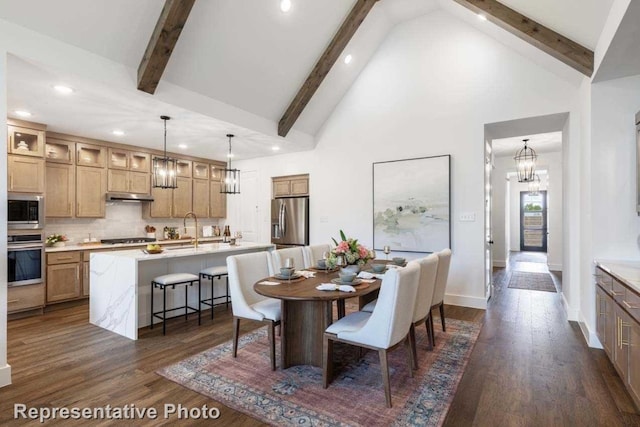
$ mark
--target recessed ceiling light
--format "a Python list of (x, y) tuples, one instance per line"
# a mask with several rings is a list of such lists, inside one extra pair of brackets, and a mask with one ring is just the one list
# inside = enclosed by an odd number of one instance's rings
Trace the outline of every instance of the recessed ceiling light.
[(486, 15), (482, 14), (478, 14), (477, 16), (479, 20), (483, 21), (487, 21), (487, 19)]
[(278, 146), (273, 146), (272, 149), (274, 151), (279, 151), (280, 149), (280, 147)]
[(124, 131), (120, 130), (115, 130), (111, 133), (114, 133), (112, 134), (118, 136), (122, 136), (126, 133)]
[(73, 89), (67, 86), (63, 85), (55, 85), (54, 88), (57, 92), (62, 94), (67, 95), (73, 93), (74, 91)]
[(349, 64), (352, 60), (353, 58), (351, 54), (349, 54), (345, 56), (344, 61), (345, 64)]
[(15, 110), (15, 114), (21, 117), (30, 117), (32, 114), (30, 112), (23, 110)]
[(286, 13), (287, 12), (290, 10), (292, 5), (291, 0), (281, 0), (280, 3), (280, 7), (281, 11)]
[(177, 146), (181, 149), (186, 149), (189, 147), (185, 144), (180, 144)]

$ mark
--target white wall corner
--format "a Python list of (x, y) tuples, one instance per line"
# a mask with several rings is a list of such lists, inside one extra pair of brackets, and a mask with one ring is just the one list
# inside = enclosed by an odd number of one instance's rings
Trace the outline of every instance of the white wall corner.
[(571, 308), (565, 297), (564, 291), (562, 294), (562, 305), (564, 309), (567, 316), (567, 320), (570, 321), (579, 321), (580, 317), (578, 309)]
[(444, 300), (445, 304), (460, 306), (479, 309), (487, 309), (487, 301), (485, 297), (475, 297), (463, 295), (458, 295), (446, 294)]
[(585, 320), (581, 315), (581, 320), (579, 321), (579, 325), (586, 342), (588, 346), (594, 348), (603, 349), (603, 347), (597, 336), (595, 332), (590, 329)]
[(506, 268), (506, 261), (504, 260), (498, 260), (494, 259), (493, 262), (493, 267)]
[(7, 364), (6, 366), (0, 367), (0, 388), (3, 387), (7, 386), (11, 384), (11, 366)]

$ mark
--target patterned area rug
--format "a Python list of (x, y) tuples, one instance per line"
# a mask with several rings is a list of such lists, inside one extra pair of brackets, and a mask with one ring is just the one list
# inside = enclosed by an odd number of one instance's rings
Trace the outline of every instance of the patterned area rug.
[(540, 291), (557, 292), (554, 282), (549, 273), (532, 273), (513, 271), (508, 287), (511, 288), (523, 289)]
[(404, 345), (389, 353), (390, 378), (393, 408), (386, 407), (378, 356), (377, 352), (369, 351), (359, 361), (357, 348), (336, 343), (334, 347), (334, 379), (327, 390), (322, 388), (322, 369), (309, 366), (296, 366), (283, 370), (279, 369), (274, 372), (269, 369), (269, 355), (266, 328), (262, 328), (241, 337), (237, 358), (233, 359), (231, 341), (162, 369), (157, 373), (177, 383), (269, 424), (283, 426), (434, 426), (442, 424), (481, 328), (481, 324), (451, 319), (447, 319), (447, 333), (436, 330), (436, 349), (427, 352), (427, 338), (425, 328), (418, 328), (416, 332), (419, 368), (410, 378)]

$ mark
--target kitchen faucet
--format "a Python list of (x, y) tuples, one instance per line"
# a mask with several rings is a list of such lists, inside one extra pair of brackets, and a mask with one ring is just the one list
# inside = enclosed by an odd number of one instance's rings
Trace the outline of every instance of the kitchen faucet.
[(194, 245), (197, 250), (198, 246), (198, 220), (196, 214), (192, 211), (188, 211), (185, 215), (183, 219), (183, 224), (185, 232), (186, 233), (187, 232), (186, 225), (186, 221), (187, 217), (191, 216), (194, 218), (195, 222), (195, 236)]

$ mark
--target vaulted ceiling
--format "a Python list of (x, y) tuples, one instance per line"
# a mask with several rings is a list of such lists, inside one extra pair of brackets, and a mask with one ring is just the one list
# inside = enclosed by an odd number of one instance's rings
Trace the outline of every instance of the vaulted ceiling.
[[(277, 137), (277, 123), (356, 1), (352, 0), (292, 0), (292, 8), (287, 14), (280, 11), (279, 0), (196, 0), (155, 93), (161, 94), (171, 85), (206, 97), (273, 123), (273, 131), (257, 130), (192, 111), (187, 108), (168, 105), (146, 94), (137, 94), (134, 87), (122, 93), (86, 80), (66, 82), (79, 88), (72, 103), (42, 89), (42, 79), (59, 77), (44, 64), (34, 64), (26, 58), (12, 58), (9, 63), (9, 110), (28, 107), (39, 112), (32, 120), (48, 124), (52, 130), (157, 148), (160, 130), (159, 114), (172, 114), (181, 119), (168, 124), (179, 141), (189, 145), (190, 154), (221, 158), (226, 148), (225, 135), (228, 130), (238, 134), (238, 157), (246, 158), (273, 154), (272, 147), (277, 145), (284, 152), (313, 148), (313, 136), (317, 133), (390, 30), (401, 22), (441, 9), (464, 16), (473, 14), (455, 9), (454, 0), (380, 0), (374, 7), (293, 127), (295, 131), (308, 135), (311, 143), (294, 144), (290, 139)], [(164, 3), (160, 0), (0, 0), (0, 18), (108, 59), (133, 70), (137, 69)], [(503, 4), (592, 50), (595, 48), (613, 0), (538, 0), (500, 0)], [(125, 128), (126, 135), (118, 140), (108, 133), (115, 127)], [(60, 112), (70, 108), (78, 115), (74, 121)], [(347, 65), (340, 59), (350, 53), (354, 59)], [(561, 63), (566, 75), (578, 75)], [(474, 24), (480, 29), (493, 23)]]

